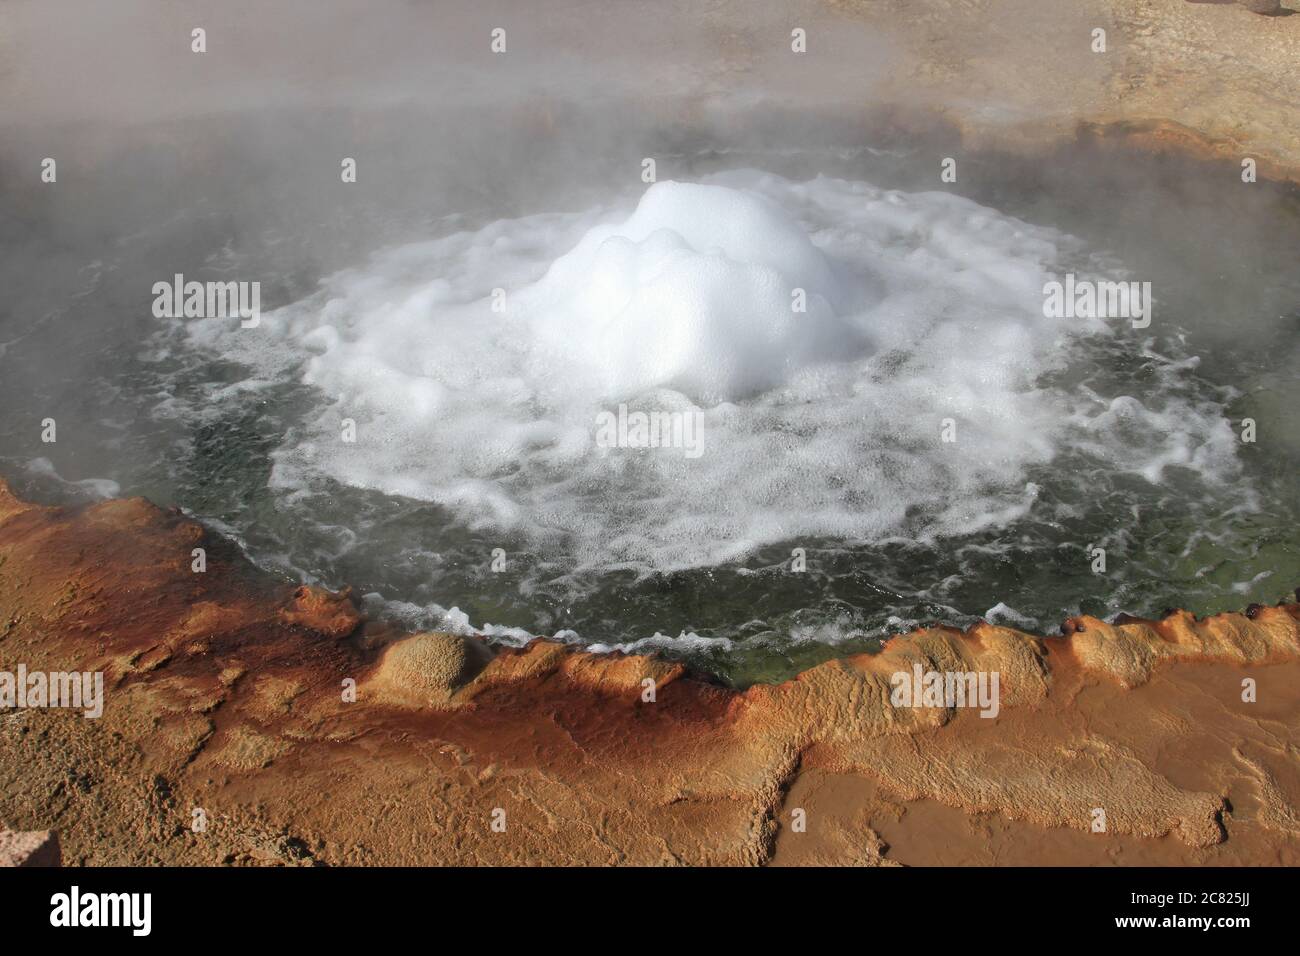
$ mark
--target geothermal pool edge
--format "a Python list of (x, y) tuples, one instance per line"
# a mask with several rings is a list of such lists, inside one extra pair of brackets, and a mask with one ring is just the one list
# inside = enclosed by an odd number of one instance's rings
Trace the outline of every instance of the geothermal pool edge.
[[(1199, 620), (1182, 611), (1158, 621), (1072, 619), (1055, 639), (984, 624), (964, 633), (939, 626), (892, 639), (882, 653), (831, 661), (784, 683), (735, 692), (699, 680), (680, 665), (644, 657), (594, 654), (544, 640), (489, 656), (474, 640), (366, 625), (348, 596), (272, 582), (194, 522), (135, 498), (64, 510), (24, 503), (0, 486), (0, 663), (50, 671), (102, 671), (106, 677), (102, 719), (56, 710), (22, 710), (0, 722), (7, 787), (0, 797), (0, 822), (20, 830), (57, 829), (66, 864), (841, 863), (1293, 862), (1295, 786), (1274, 733), (1300, 738), (1294, 715), (1300, 675), (1300, 604), (1287, 603)], [(889, 673), (915, 669), (1001, 673), (1003, 706), (992, 719), (946, 707), (894, 707)], [(215, 554), (205, 574), (191, 573), (188, 552), (201, 541)]]

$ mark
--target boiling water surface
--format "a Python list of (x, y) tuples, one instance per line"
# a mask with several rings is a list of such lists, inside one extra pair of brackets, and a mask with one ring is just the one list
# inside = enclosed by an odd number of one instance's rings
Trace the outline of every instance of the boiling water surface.
[[(277, 222), (199, 192), (130, 232), (48, 248), (64, 269), (58, 290), (11, 264), (9, 283), (21, 289), (4, 323), (3, 471), (29, 493), (52, 499), (138, 493), (181, 506), (234, 538), (258, 564), (294, 579), (355, 588), (379, 616), (518, 642), (533, 634), (684, 658), (734, 684), (777, 678), (924, 622), (989, 620), (1049, 631), (1067, 614), (1157, 613), (1176, 604), (1204, 613), (1278, 599), (1295, 584), (1296, 440), (1293, 424), (1300, 226), (1292, 197), (1279, 192), (1240, 206), (1202, 170), (1153, 168), (1117, 181), (1013, 177), (991, 160), (963, 190), (911, 172), (920, 162), (909, 148), (759, 151), (693, 144), (655, 185), (609, 175), (516, 201), (453, 193), (412, 211), (360, 203)], [(261, 280), (265, 313), (256, 329), (229, 318), (153, 318), (151, 284), (177, 272), (192, 280)], [(1045, 316), (1044, 283), (1066, 276), (1152, 282), (1153, 321)], [(694, 416), (694, 447), (612, 447), (598, 440), (597, 416), (620, 408)], [(58, 443), (40, 444), (38, 422), (48, 414), (60, 419)], [(346, 238), (318, 254), (320, 234)]]

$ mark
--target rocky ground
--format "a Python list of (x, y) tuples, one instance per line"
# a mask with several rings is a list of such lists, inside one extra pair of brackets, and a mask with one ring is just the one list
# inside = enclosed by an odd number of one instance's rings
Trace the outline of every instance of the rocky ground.
[[(0, 669), (104, 671), (106, 707), (98, 720), (67, 710), (15, 709), (0, 715), (0, 823), (14, 830), (57, 830), (65, 864), (472, 864), (1063, 863), (1296, 863), (1300, 832), (1300, 604), (1259, 607), (1200, 621), (1181, 611), (1156, 621), (1071, 620), (1060, 637), (1043, 638), (985, 624), (966, 633), (936, 627), (892, 640), (883, 653), (830, 662), (784, 684), (734, 692), (652, 658), (588, 654), (546, 641), (495, 653), (475, 641), (444, 635), (403, 635), (363, 622), (349, 597), (270, 582), (197, 524), (136, 498), (68, 510), (29, 505), (0, 488)], [(930, 671), (998, 671), (1002, 704), (996, 719), (958, 708), (892, 706), (889, 675), (917, 664)], [(194, 547), (208, 548), (207, 571), (191, 570)], [(1243, 700), (1244, 678), (1255, 681), (1256, 700)]]
[[(1237, 163), (1244, 157), (1256, 158), (1261, 174), (1300, 182), (1300, 15), (1300, 0), (1282, 0), (1274, 17), (1251, 12), (1251, 4), (1154, 0), (831, 0), (830, 7), (879, 31), (888, 54), (864, 97), (868, 104), (926, 108), (958, 126), (971, 146), (1038, 148), (1050, 146), (1088, 132), (1198, 152)], [(1095, 30), (1105, 30), (1105, 52), (1095, 50)], [(1278, 0), (1260, 0), (1264, 9)]]

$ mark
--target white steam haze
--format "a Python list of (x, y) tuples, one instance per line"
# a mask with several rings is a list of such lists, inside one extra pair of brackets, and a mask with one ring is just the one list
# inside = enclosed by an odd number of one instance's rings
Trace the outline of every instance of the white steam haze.
[[(635, 95), (646, 101), (688, 97), (743, 102), (755, 96), (820, 103), (857, 100), (893, 62), (886, 36), (817, 2), (700, 4), (686, 0), (604, 0), (598, 3), (507, 0), (5, 0), (0, 18), (0, 106), (10, 122), (138, 123), (237, 111), (285, 108), (532, 104), (540, 99), (587, 100)], [(789, 31), (797, 25), (816, 33), (816, 69), (789, 56)], [(506, 28), (508, 65), (489, 50), (490, 32)], [(198, 56), (190, 50), (191, 29), (204, 28), (209, 52)], [(460, 129), (447, 135), (482, 135), (486, 130)]]

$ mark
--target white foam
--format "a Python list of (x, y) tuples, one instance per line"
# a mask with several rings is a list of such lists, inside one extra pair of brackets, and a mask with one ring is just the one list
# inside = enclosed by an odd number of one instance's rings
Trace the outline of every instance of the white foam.
[(986, 611), (982, 617), (987, 621), (996, 625), (1008, 625), (1031, 632), (1037, 631), (1041, 626), (1037, 618), (1024, 614), (1002, 602), (998, 602), (996, 605)]
[[(1044, 375), (1065, 368), (1080, 337), (1115, 334), (1101, 321), (1043, 318), (1042, 288), (1074, 241), (946, 193), (905, 194), (825, 177), (802, 183), (745, 170), (698, 183), (650, 186), (635, 209), (523, 218), (388, 251), (365, 267), (328, 278), (319, 294), (265, 316), (257, 331), (209, 320), (190, 326), (193, 341), (251, 365), (257, 381), (292, 375), (320, 390), (319, 407), (276, 453), (272, 483), (291, 490), (314, 488), (321, 478), (440, 504), (467, 527), (503, 534), (578, 570), (659, 570), (717, 564), (769, 543), (821, 537), (873, 542), (900, 535), (923, 540), (1004, 526), (1036, 507), (1037, 489), (1026, 476), (1070, 445), (1082, 446), (1156, 482), (1170, 464), (1187, 465), (1209, 479), (1234, 467), (1231, 433), (1217, 411), (1163, 392), (1153, 397), (1098, 396), (1044, 385)], [(619, 404), (701, 414), (704, 454), (693, 460), (677, 449), (604, 448), (595, 443), (596, 414)], [(355, 445), (339, 440), (345, 417), (358, 423)], [(957, 442), (940, 442), (943, 420), (956, 421)], [(794, 289), (807, 293), (807, 312), (790, 309)], [(497, 287), (506, 291), (504, 312), (492, 310)]]
[[(621, 224), (596, 227), (552, 265), (542, 280), (516, 296), (515, 314), (529, 324), (543, 361), (576, 368), (569, 381), (608, 400), (634, 397), (653, 388), (671, 388), (705, 404), (739, 400), (784, 382), (792, 370), (861, 351), (867, 342), (848, 305), (858, 298), (848, 277), (840, 277), (802, 229), (778, 206), (757, 193), (710, 185), (667, 182), (650, 187), (634, 213)], [(805, 311), (793, 309), (795, 290), (803, 292)]]
[(657, 632), (652, 636), (628, 642), (612, 644), (598, 643), (587, 645), (586, 650), (595, 653), (610, 653), (617, 652), (631, 655), (642, 654), (655, 650), (668, 649), (678, 652), (704, 652), (716, 650), (730, 651), (734, 645), (730, 639), (722, 637), (704, 637), (691, 632), (682, 631), (676, 638)]
[(50, 459), (43, 457), (39, 457), (26, 462), (26, 468), (29, 473), (49, 479), (65, 490), (89, 499), (99, 500), (117, 497), (121, 495), (121, 487), (116, 481), (106, 478), (90, 478), (78, 480), (67, 480), (58, 473)]

